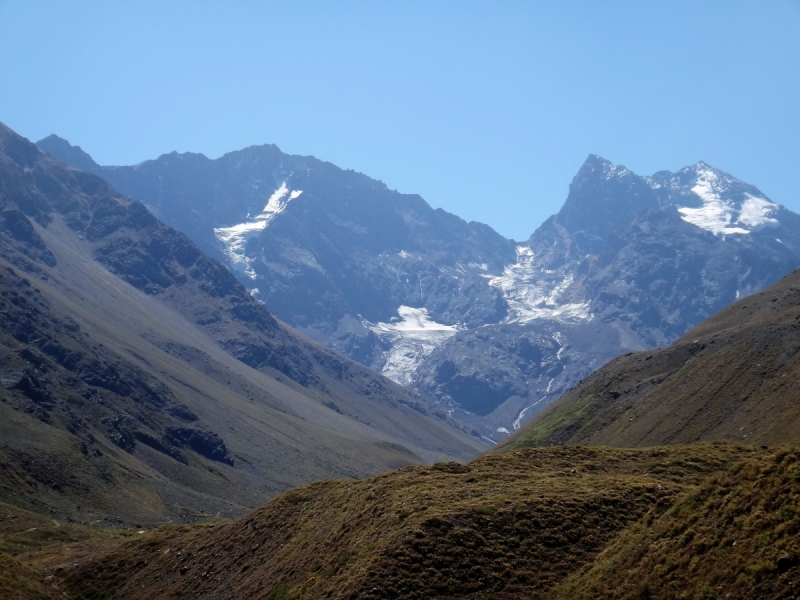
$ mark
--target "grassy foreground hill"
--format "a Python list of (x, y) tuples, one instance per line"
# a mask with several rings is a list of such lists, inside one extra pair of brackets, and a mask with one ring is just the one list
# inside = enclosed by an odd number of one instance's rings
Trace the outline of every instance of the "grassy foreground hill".
[(466, 465), (451, 463), (407, 468), (361, 480), (326, 481), (294, 489), (237, 521), (202, 525), (169, 526), (124, 538), (95, 539), (18, 554), (13, 559), (71, 598), (244, 598), (251, 599), (382, 598), (788, 598), (798, 574), (796, 555), (800, 552), (800, 449), (788, 446), (770, 450), (722, 442), (710, 444), (636, 449), (569, 447), (530, 449), (482, 457)]

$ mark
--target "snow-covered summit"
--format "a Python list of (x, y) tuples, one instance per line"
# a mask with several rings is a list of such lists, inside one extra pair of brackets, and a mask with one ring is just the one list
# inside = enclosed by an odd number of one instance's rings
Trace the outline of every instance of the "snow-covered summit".
[(674, 204), (684, 221), (712, 233), (716, 236), (737, 235), (747, 235), (756, 230), (780, 225), (777, 217), (780, 207), (765, 197), (755, 188), (703, 162), (699, 163), (680, 172), (670, 182), (669, 187), (678, 192), (674, 198)]

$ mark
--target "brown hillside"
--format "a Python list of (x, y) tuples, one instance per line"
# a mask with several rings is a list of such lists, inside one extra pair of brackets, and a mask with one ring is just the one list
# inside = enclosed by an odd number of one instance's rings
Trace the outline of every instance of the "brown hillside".
[(426, 467), (411, 467), (359, 481), (328, 481), (294, 489), (232, 524), (161, 528), (80, 565), (49, 566), (62, 587), (72, 598), (323, 598), (531, 598), (543, 594), (583, 566), (587, 566), (622, 531), (640, 519), (656, 520), (684, 494), (698, 489), (710, 474), (726, 470), (729, 465), (764, 454), (748, 446), (728, 444), (631, 450), (574, 447), (528, 450), (478, 459), (467, 465), (447, 463)]
[(761, 293), (742, 299), (704, 322), (667, 348), (630, 354), (616, 359), (581, 382), (550, 407), (492, 449), (493, 454), (521, 447), (578, 444), (632, 447), (714, 440), (731, 440), (768, 445), (800, 441), (800, 270), (795, 272)]
[(743, 461), (725, 472), (714, 475), (700, 488), (684, 496), (661, 517), (650, 516), (627, 528), (592, 563), (571, 576), (550, 594), (551, 598), (582, 600), (586, 599), (697, 598), (710, 599), (721, 598), (773, 599), (796, 598), (800, 590), (796, 567), (800, 561), (800, 471), (797, 447), (778, 449), (755, 460)]

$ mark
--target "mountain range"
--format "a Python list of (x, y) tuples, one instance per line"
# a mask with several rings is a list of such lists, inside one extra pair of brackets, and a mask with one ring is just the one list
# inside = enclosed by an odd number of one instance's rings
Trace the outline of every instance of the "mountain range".
[[(250, 149), (212, 161), (198, 155), (171, 155), (134, 167), (99, 167), (77, 148), (50, 138), (82, 171), (67, 165), (0, 125), (0, 596), (9, 598), (248, 597), (272, 600), (327, 598), (796, 598), (800, 557), (800, 412), (800, 271), (796, 270), (797, 217), (748, 185), (703, 163), (678, 172), (642, 177), (591, 156), (574, 179), (563, 209), (521, 243), (504, 239), (484, 225), (468, 223), (364, 177), (309, 158), (283, 156), (273, 146)], [(108, 184), (112, 172), (168, 190), (161, 204), (132, 199)], [(247, 216), (216, 222), (225, 213), (248, 192), (256, 208)], [(302, 333), (269, 311), (282, 298)], [(184, 235), (154, 214), (195, 223)], [(500, 439), (487, 453), (465, 463), (488, 446), (480, 438)], [(188, 169), (198, 168), (193, 190), (187, 193)], [(557, 402), (544, 407), (562, 386), (572, 386)], [(320, 342), (359, 358), (357, 363)]]
[(101, 177), (62, 164), (7, 128), (0, 128), (0, 501), (81, 523), (151, 524), (238, 515), (295, 485), (329, 477), (361, 477), (405, 465), (426, 463), (447, 457), (468, 459), (487, 447), (426, 402), (377, 373), (320, 345), (272, 316), (223, 265), (203, 253), (188, 237), (160, 223), (143, 205), (114, 191)]
[(735, 300), (761, 290), (800, 266), (800, 217), (769, 199), (760, 190), (702, 162), (678, 171), (641, 176), (592, 154), (574, 177), (563, 209), (542, 224), (524, 243), (506, 239), (488, 227), (430, 207), (421, 197), (390, 190), (383, 183), (310, 157), (285, 155), (276, 146), (255, 146), (211, 160), (202, 155), (173, 153), (129, 167), (100, 167), (85, 152), (54, 135), (38, 142), (39, 147), (59, 160), (101, 176), (119, 191), (140, 201), (167, 224), (187, 234), (202, 249), (229, 266), (249, 292), (280, 319), (331, 348), (379, 372), (420, 395), (491, 442), (501, 440), (610, 359), (628, 352), (665, 346)]
[(126, 541), (106, 541), (103, 554), (86, 552), (93, 546), (85, 542), (36, 554), (42, 566), (30, 575), (34, 585), (49, 578), (70, 597), (246, 597), (271, 599), (354, 598), (487, 598), (596, 599), (749, 598), (780, 599), (797, 597), (800, 562), (800, 429), (798, 425), (800, 330), (800, 269), (764, 291), (743, 299), (703, 322), (669, 347), (619, 356), (484, 455), (464, 464), (452, 462), (402, 469), (359, 480), (325, 481), (293, 489), (236, 521), (190, 526), (161, 528)]
[(668, 347), (619, 357), (592, 374), (514, 434), (501, 441), (492, 451), (502, 452), (514, 448), (571, 444), (629, 447), (725, 440), (770, 446), (798, 441), (800, 429), (800, 269), (768, 289), (740, 300), (706, 320)]

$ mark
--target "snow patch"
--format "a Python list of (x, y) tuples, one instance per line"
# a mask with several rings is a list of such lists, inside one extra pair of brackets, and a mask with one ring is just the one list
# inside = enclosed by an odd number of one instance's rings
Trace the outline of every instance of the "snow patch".
[(501, 290), (508, 307), (508, 315), (503, 323), (528, 323), (540, 319), (546, 319), (564, 322), (590, 318), (588, 303), (562, 303), (561, 298), (574, 280), (572, 275), (563, 276), (556, 272), (537, 268), (533, 251), (527, 246), (517, 246), (516, 251), (517, 259), (515, 264), (506, 266), (501, 276), (486, 276), (489, 280), (489, 285)]
[(262, 212), (253, 219), (233, 226), (214, 229), (215, 236), (224, 244), (226, 255), (234, 269), (244, 273), (254, 280), (256, 276), (251, 264), (252, 260), (246, 256), (245, 249), (247, 241), (255, 234), (264, 230), (273, 219), (284, 210), (290, 201), (295, 199), (302, 194), (302, 190), (294, 190), (290, 192), (284, 181), (279, 188), (270, 196)]
[(411, 385), (414, 372), (422, 361), (457, 332), (461, 328), (435, 322), (429, 316), (426, 308), (414, 308), (401, 305), (398, 309), (399, 318), (395, 317), (388, 323), (372, 324), (365, 320), (363, 324), (374, 332), (382, 339), (388, 341), (391, 345), (385, 356), (385, 364), (380, 372), (400, 385)]
[(746, 199), (742, 204), (738, 222), (751, 228), (770, 227), (778, 226), (778, 220), (772, 216), (779, 206), (762, 198), (758, 198), (746, 193)]
[(738, 209), (731, 200), (722, 200), (719, 191), (722, 186), (717, 173), (709, 169), (698, 170), (696, 185), (690, 190), (702, 200), (703, 206), (699, 208), (679, 207), (678, 210), (683, 220), (715, 235), (748, 234), (755, 229), (778, 225), (778, 220), (771, 215), (778, 209), (778, 205), (745, 192), (746, 197)]
[(606, 179), (609, 180), (613, 177), (621, 178), (629, 174), (631, 172), (623, 166), (619, 166), (609, 165), (606, 171)]

